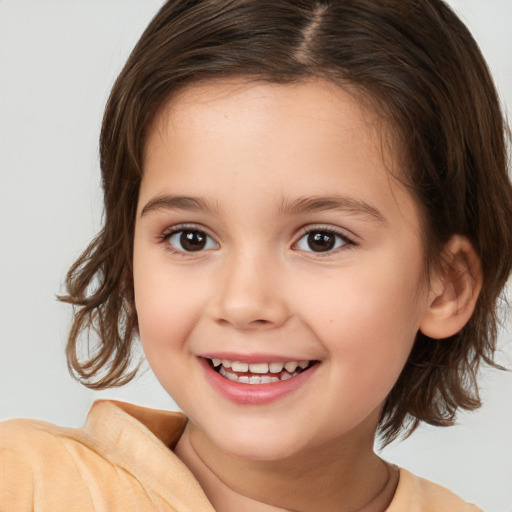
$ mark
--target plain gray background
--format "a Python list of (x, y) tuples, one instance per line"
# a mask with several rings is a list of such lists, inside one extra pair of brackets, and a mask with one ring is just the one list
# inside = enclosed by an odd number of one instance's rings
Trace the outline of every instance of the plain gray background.
[[(94, 399), (109, 397), (160, 408), (175, 408), (174, 404), (148, 371), (124, 388), (97, 392), (89, 391), (72, 380), (66, 369), (64, 347), (70, 320), (70, 308), (56, 301), (55, 294), (61, 292), (66, 270), (99, 228), (101, 220), (101, 202), (97, 142), (103, 108), (112, 84), (133, 45), (161, 2), (152, 0), (0, 0), (0, 411), (0, 419), (15, 417), (35, 417), (63, 425), (80, 426)], [(486, 370), (482, 376), (482, 395), (486, 405), (476, 413), (460, 415), (458, 426), (447, 429), (423, 428), (405, 442), (396, 443), (384, 451), (383, 456), (423, 476), (441, 483), (490, 512), (512, 512), (512, 435), (512, 374)], [(504, 103), (512, 107), (512, 0), (451, 0), (451, 4), (469, 26), (487, 58), (497, 82)], [(500, 361), (512, 368), (511, 327), (502, 331)]]

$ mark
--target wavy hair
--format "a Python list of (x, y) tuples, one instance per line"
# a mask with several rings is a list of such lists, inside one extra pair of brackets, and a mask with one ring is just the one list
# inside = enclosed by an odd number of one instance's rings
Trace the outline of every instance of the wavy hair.
[(401, 178), (423, 208), (426, 267), (437, 264), (444, 243), (454, 234), (464, 235), (471, 241), (482, 262), (483, 286), (474, 314), (461, 332), (446, 340), (433, 340), (419, 333), (408, 361), (386, 401), (380, 423), (380, 435), (387, 444), (402, 432), (409, 433), (422, 421), (435, 425), (452, 425), (458, 408), (470, 410), (480, 406), (476, 376), (481, 362), (492, 364), (496, 347), (498, 302), (512, 266), (512, 188), (507, 172), (506, 127), (493, 81), (479, 48), (466, 27), (442, 0), (207, 0), (168, 0), (150, 23), (130, 55), (113, 88), (105, 110), (100, 141), (100, 156), (105, 209), (104, 227), (70, 269), (66, 280), (68, 294), (60, 298), (74, 306), (74, 318), (67, 347), (68, 365), (73, 374), (88, 387), (101, 388), (125, 384), (136, 373), (131, 364), (133, 343), (137, 336), (137, 318), (133, 305), (132, 256), (136, 205), (143, 171), (142, 162), (147, 132), (153, 120), (177, 91), (191, 84), (229, 76), (276, 83), (291, 83), (314, 77), (324, 78), (352, 91), (371, 106), (391, 128), (400, 156)]

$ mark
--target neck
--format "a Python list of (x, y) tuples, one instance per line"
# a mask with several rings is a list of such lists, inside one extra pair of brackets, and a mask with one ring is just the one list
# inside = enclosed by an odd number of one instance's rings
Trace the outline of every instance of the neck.
[(391, 502), (398, 480), (398, 473), (373, 453), (373, 439), (351, 439), (314, 448), (310, 453), (302, 453), (284, 460), (272, 461), (256, 461), (237, 458), (218, 450), (199, 429), (189, 423), (176, 448), (175, 452), (190, 469), (200, 484), (217, 512), (275, 512), (279, 511), (296, 512), (326, 511), (347, 512), (383, 512)]

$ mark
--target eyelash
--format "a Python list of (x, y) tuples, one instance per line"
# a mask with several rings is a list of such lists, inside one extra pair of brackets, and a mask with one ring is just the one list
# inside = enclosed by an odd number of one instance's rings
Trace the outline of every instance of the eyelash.
[(309, 251), (303, 250), (302, 252), (312, 253), (317, 257), (327, 257), (341, 251), (349, 250), (351, 248), (357, 245), (355, 241), (351, 237), (347, 236), (346, 232), (331, 226), (319, 225), (314, 227), (309, 226), (302, 230), (297, 240), (293, 245), (293, 247), (297, 247), (300, 241), (305, 237), (315, 233), (319, 233), (332, 235), (341, 240), (342, 244), (339, 246), (326, 251)]
[(165, 249), (168, 250), (174, 254), (185, 257), (196, 253), (198, 254), (204, 252), (204, 248), (196, 251), (189, 251), (177, 249), (172, 246), (169, 241), (173, 236), (180, 233), (189, 232), (201, 233), (209, 239), (213, 241), (217, 246), (219, 245), (211, 236), (207, 234), (206, 230), (197, 225), (189, 224), (181, 224), (172, 227), (165, 231), (159, 236), (160, 242), (165, 244)]
[[(309, 226), (302, 230), (296, 242), (293, 243), (292, 248), (296, 248), (302, 239), (314, 233), (332, 235), (337, 239), (341, 240), (341, 245), (325, 251), (318, 251), (299, 249), (302, 252), (312, 253), (317, 257), (326, 257), (336, 253), (341, 250), (346, 250), (358, 244), (344, 232), (331, 226), (320, 225), (318, 226)], [(187, 232), (192, 232), (201, 233), (216, 244), (218, 249), (219, 244), (199, 226), (191, 224), (180, 224), (168, 229), (159, 236), (160, 241), (165, 244), (166, 249), (179, 256), (189, 256), (195, 253), (202, 253), (206, 249), (202, 248), (196, 251), (191, 251), (176, 249), (168, 241), (176, 234)], [(335, 239), (335, 244), (338, 242)]]

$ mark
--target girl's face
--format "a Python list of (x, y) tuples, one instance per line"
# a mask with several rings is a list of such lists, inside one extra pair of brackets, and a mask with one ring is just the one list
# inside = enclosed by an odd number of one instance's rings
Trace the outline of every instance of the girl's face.
[(290, 85), (216, 82), (186, 89), (161, 113), (149, 134), (135, 228), (134, 255), (135, 299), (142, 345), (155, 375), (204, 437), (225, 453), (249, 459), (277, 460), (359, 435), (372, 439), (382, 405), (404, 366), (430, 299), (424, 269), (419, 211), (411, 195), (391, 177), (386, 168), (376, 119), (345, 91), (327, 82), (312, 81)]

